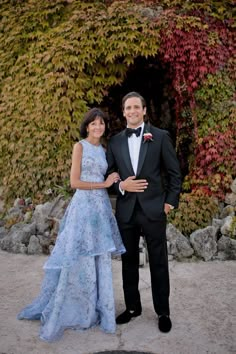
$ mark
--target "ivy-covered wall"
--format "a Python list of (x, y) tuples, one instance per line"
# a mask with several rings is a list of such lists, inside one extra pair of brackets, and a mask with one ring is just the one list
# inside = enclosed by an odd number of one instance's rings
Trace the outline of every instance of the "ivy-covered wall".
[(88, 108), (101, 103), (108, 94), (110, 89), (124, 82), (129, 68), (138, 57), (159, 61), (168, 70), (174, 95), (177, 131), (177, 150), (180, 155), (187, 141), (191, 141), (187, 155), (189, 170), (183, 185), (188, 194), (200, 190), (205, 195), (222, 198), (236, 174), (236, 127), (234, 86), (235, 78), (235, 35), (233, 17), (233, 1), (200, 0), (188, 2), (183, 0), (137, 1), (21, 0), (1, 0), (0, 26), (0, 185), (4, 186), (7, 201), (19, 196), (30, 196), (41, 201), (50, 187), (54, 191), (57, 185), (63, 185), (69, 174), (72, 146), (79, 138), (78, 128), (81, 117)]

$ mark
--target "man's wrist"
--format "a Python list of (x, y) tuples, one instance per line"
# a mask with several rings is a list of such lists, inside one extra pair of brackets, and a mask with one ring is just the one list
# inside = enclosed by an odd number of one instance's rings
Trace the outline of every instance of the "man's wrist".
[(123, 182), (122, 180), (119, 184), (119, 190), (123, 196), (125, 194), (125, 190), (122, 188)]

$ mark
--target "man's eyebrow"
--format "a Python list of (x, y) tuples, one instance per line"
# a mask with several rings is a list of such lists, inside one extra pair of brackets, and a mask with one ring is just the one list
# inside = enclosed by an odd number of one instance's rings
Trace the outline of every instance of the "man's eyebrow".
[[(137, 104), (134, 105), (135, 108), (138, 108), (142, 105)], [(131, 106), (132, 105), (129, 105), (125, 106), (125, 108), (130, 108)]]

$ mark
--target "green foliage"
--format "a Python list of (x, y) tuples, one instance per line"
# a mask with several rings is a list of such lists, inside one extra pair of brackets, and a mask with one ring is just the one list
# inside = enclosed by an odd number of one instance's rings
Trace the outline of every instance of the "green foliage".
[(200, 89), (196, 91), (195, 95), (196, 103), (196, 112), (198, 123), (198, 131), (199, 137), (204, 137), (208, 135), (210, 131), (215, 130), (223, 132), (227, 130), (232, 123), (236, 125), (235, 105), (234, 96), (235, 90), (235, 86), (233, 80), (229, 77), (228, 73), (224, 71), (220, 71), (213, 75), (209, 74), (207, 78), (203, 83)]
[(173, 224), (186, 236), (190, 236), (191, 233), (196, 230), (208, 226), (212, 219), (217, 214), (219, 210), (218, 203), (216, 199), (212, 197), (207, 195), (204, 190), (199, 189), (189, 193), (184, 193), (181, 195), (179, 207), (177, 210), (174, 210), (169, 214), (168, 221)]
[[(186, 136), (192, 137), (192, 147), (189, 158), (190, 170), (185, 182), (186, 188), (192, 190), (211, 183), (210, 191), (215, 195), (219, 194), (217, 189), (227, 190), (229, 182), (235, 172), (231, 162), (235, 147), (235, 139), (230, 133), (235, 117), (233, 96), (234, 68), (233, 53), (236, 41), (233, 20), (233, 1), (222, 2), (215, 0), (187, 2), (183, 0), (130, 1), (30, 0), (2, 0), (0, 18), (0, 136), (0, 185), (4, 186), (7, 200), (26, 195), (41, 201), (48, 198), (47, 190), (52, 189), (52, 193), (57, 193), (61, 188), (67, 192), (67, 183), (71, 161), (72, 146), (79, 138), (79, 124), (84, 113), (89, 107), (100, 104), (111, 88), (117, 85), (122, 85), (128, 70), (138, 57), (152, 58), (168, 68), (176, 106), (177, 141), (179, 147)], [(209, 159), (207, 152), (212, 140), (216, 152), (211, 151)], [(222, 181), (214, 186), (214, 179), (220, 175)], [(226, 160), (227, 164), (221, 159), (221, 153)], [(217, 143), (225, 139), (225, 143)], [(206, 194), (210, 189), (204, 189)], [(219, 134), (215, 134), (216, 128)]]
[(73, 196), (74, 192), (75, 191), (71, 189), (70, 184), (70, 180), (68, 179), (66, 179), (63, 184), (64, 185), (56, 185), (55, 187), (55, 191), (56, 195), (62, 195), (66, 200), (71, 198)]
[[(49, 2), (34, 0), (21, 2), (4, 3), (1, 15), (0, 36), (1, 77), (0, 88), (2, 97), (0, 107), (0, 131), (1, 135), (0, 152), (2, 158), (0, 164), (0, 177), (5, 188), (7, 199), (28, 195), (39, 199), (48, 189), (61, 184), (68, 176), (70, 167), (72, 146), (79, 138), (79, 121), (88, 107), (99, 103), (108, 92), (109, 87), (122, 83), (128, 67), (138, 55), (154, 55), (158, 49), (158, 43), (156, 35), (150, 31), (148, 23), (144, 21), (141, 15), (133, 16), (131, 7), (127, 9), (117, 2), (107, 9), (101, 2), (84, 2), (80, 1), (68, 2), (58, 0)], [(148, 35), (149, 41), (145, 41)]]

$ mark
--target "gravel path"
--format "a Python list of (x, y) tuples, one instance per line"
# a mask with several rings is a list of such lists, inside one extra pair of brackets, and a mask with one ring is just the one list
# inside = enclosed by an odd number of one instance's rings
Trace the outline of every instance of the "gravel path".
[[(118, 327), (115, 335), (104, 334), (97, 328), (82, 332), (67, 330), (62, 339), (58, 342), (50, 344), (40, 341), (38, 337), (39, 321), (16, 321), (16, 313), (38, 294), (43, 275), (42, 265), (46, 261), (46, 256), (29, 256), (17, 254), (12, 254), (0, 251), (0, 354), (91, 354), (104, 351), (137, 351), (158, 354), (221, 354), (236, 353), (236, 261), (230, 261), (222, 262), (218, 261), (210, 262), (186, 263), (170, 262), (171, 290), (171, 316), (173, 324), (172, 332), (164, 335), (158, 331), (156, 317), (153, 310), (151, 295), (149, 269), (148, 265), (140, 270), (140, 285), (143, 310), (143, 314), (129, 323)], [(124, 308), (121, 281), (121, 264), (120, 260), (114, 260), (113, 265), (115, 297), (117, 313), (121, 312)]]

